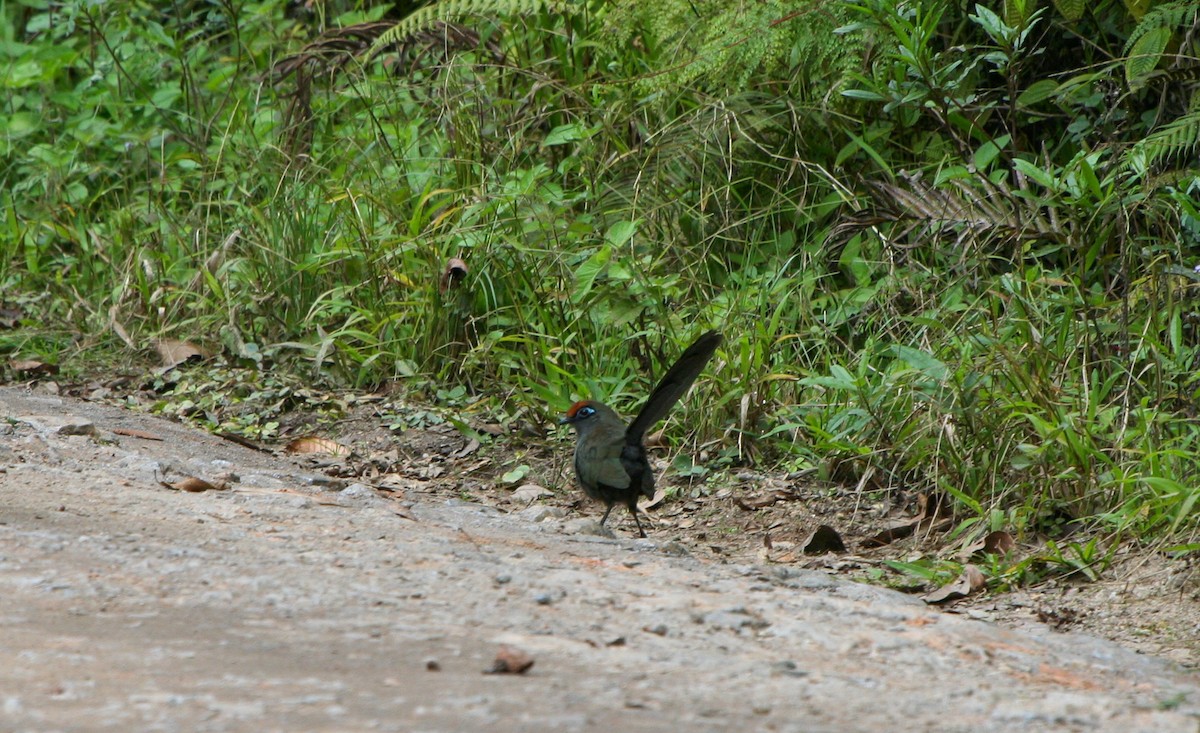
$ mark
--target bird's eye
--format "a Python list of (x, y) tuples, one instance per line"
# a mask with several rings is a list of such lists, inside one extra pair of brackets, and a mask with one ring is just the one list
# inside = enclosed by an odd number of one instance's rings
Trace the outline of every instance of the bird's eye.
[(586, 406), (578, 410), (577, 416), (582, 418), (586, 418), (590, 417), (595, 414), (596, 410), (590, 406)]

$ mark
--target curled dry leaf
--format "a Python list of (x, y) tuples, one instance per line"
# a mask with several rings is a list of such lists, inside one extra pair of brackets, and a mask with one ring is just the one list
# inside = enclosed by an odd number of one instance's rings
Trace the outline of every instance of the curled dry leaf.
[(10, 366), (16, 374), (27, 376), (52, 375), (57, 374), (59, 370), (57, 365), (45, 363), (39, 360), (31, 359), (15, 360), (10, 361)]
[(968, 563), (963, 569), (959, 577), (953, 582), (923, 596), (922, 600), (930, 604), (939, 604), (961, 599), (983, 588), (986, 582), (982, 572), (975, 566)]
[(734, 501), (735, 505), (744, 510), (751, 511), (772, 506), (779, 502), (795, 500), (799, 498), (798, 494), (789, 490), (776, 490), (764, 495), (743, 499), (740, 497), (734, 497)]
[(846, 548), (843, 540), (838, 532), (828, 525), (819, 525), (800, 546), (804, 554), (820, 554), (828, 552), (844, 552)]
[(949, 499), (944, 492), (938, 491), (934, 491), (929, 493), (923, 493), (918, 496), (918, 508), (917, 515), (920, 518), (933, 517), (947, 517), (952, 514)]
[(466, 277), (468, 273), (468, 269), (464, 261), (459, 258), (450, 258), (447, 261), (441, 277), (440, 286), (440, 290), (444, 293), (454, 287), (458, 286)]
[(903, 538), (910, 536), (915, 531), (917, 524), (924, 518), (919, 518), (894, 525), (889, 527), (862, 542), (863, 547), (881, 547)]
[(919, 516), (913, 519), (887, 528), (862, 542), (862, 546), (867, 548), (880, 547), (912, 535), (916, 533), (927, 534), (947, 530), (951, 525), (952, 521), (949, 517), (940, 519), (936, 516)]
[(135, 429), (121, 428), (115, 428), (111, 431), (117, 435), (132, 437), (154, 441), (161, 441), (164, 439), (157, 435)]
[(198, 347), (190, 342), (172, 339), (162, 339), (155, 342), (155, 347), (159, 354), (164, 367), (170, 368), (189, 361), (200, 361), (206, 358), (206, 354)]
[(662, 486), (656, 487), (654, 496), (644, 501), (639, 501), (638, 507), (644, 511), (655, 507), (663, 502), (667, 494)]
[(330, 439), (312, 436), (308, 436), (292, 440), (285, 447), (285, 451), (289, 453), (304, 454), (310, 454), (317, 453), (338, 456), (349, 456), (352, 452), (350, 448)]
[(479, 440), (471, 438), (464, 447), (459, 450), (455, 451), (451, 454), (451, 458), (464, 458), (476, 452), (481, 446)]
[(534, 665), (534, 659), (522, 650), (508, 645), (502, 645), (499, 650), (491, 668), (485, 670), (485, 674), (523, 674)]
[(24, 314), (20, 309), (7, 307), (0, 307), (0, 329), (11, 329), (16, 327)]
[(506, 433), (506, 429), (503, 424), (490, 422), (472, 422), (471, 427), (480, 433), (489, 435), (493, 437), (498, 437)]
[(959, 553), (959, 557), (965, 559), (979, 553), (999, 555), (1006, 555), (1015, 548), (1015, 541), (1009, 533), (1002, 531), (995, 531), (990, 533), (983, 538), (967, 546)]
[(657, 447), (666, 447), (665, 432), (660, 430), (645, 436), (643, 440), (643, 445), (648, 448)]
[(553, 492), (539, 485), (531, 483), (527, 483), (520, 486), (513, 491), (511, 497), (512, 501), (516, 503), (529, 504), (544, 496), (552, 496)]
[(216, 491), (228, 489), (228, 485), (225, 481), (220, 481), (214, 484), (199, 478), (189, 476), (173, 483), (164, 481), (158, 482), (163, 486), (169, 489), (180, 491), (196, 493), (212, 490)]
[(988, 534), (984, 539), (984, 551), (991, 554), (1006, 555), (1015, 548), (1015, 541), (1011, 535), (1004, 531), (995, 531)]

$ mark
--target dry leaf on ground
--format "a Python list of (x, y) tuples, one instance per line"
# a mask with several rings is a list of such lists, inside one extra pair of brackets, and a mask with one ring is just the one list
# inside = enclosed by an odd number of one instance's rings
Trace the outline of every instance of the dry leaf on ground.
[(206, 354), (197, 346), (187, 341), (172, 339), (162, 339), (155, 342), (155, 347), (159, 354), (164, 367), (170, 368), (189, 361), (199, 361), (206, 358)]
[(502, 645), (499, 650), (491, 668), (485, 670), (485, 674), (523, 674), (534, 665), (534, 659), (522, 650), (508, 645)]
[(931, 604), (939, 604), (961, 599), (983, 588), (986, 582), (982, 572), (976, 566), (968, 564), (963, 569), (958, 578), (953, 582), (921, 597), (925, 602)]
[(292, 440), (284, 448), (285, 452), (299, 454), (327, 454), (337, 456), (349, 456), (353, 452), (350, 448), (330, 439), (313, 436), (307, 436)]
[(220, 481), (214, 484), (199, 478), (189, 476), (175, 482), (160, 481), (159, 483), (165, 487), (174, 490), (195, 493), (212, 490), (217, 491), (228, 489), (228, 485), (225, 481)]
[(822, 554), (828, 552), (844, 552), (846, 548), (843, 540), (838, 532), (828, 525), (819, 525), (801, 544), (802, 551), (806, 554)]

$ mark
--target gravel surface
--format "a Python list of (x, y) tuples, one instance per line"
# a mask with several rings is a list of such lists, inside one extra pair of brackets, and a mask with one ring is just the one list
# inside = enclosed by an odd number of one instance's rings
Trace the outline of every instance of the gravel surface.
[[(78, 401), (0, 387), (0, 726), (1, 730), (367, 731), (866, 731), (1200, 731), (1200, 678), (1171, 663), (1080, 634), (1012, 630), (933, 610), (900, 593), (783, 566), (719, 565), (696, 560), (677, 544), (570, 533), (588, 527), (478, 506), (331, 482), (294, 464), (161, 419)], [(534, 662), (524, 674), (488, 674), (498, 657)], [(199, 492), (173, 490), (186, 475), (229, 487)]]

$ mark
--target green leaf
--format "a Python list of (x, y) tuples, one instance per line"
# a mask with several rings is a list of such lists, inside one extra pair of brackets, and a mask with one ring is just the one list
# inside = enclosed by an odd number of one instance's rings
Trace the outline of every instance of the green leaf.
[(1125, 72), (1127, 81), (1131, 89), (1138, 89), (1145, 81), (1147, 76), (1157, 67), (1173, 33), (1172, 27), (1161, 26), (1147, 31), (1138, 38), (1132, 45), (1125, 61)]
[(1057, 178), (1049, 172), (1042, 169), (1033, 163), (1027, 160), (1018, 158), (1014, 160), (1014, 166), (1020, 173), (1051, 191), (1058, 192), (1061, 187)]
[(999, 155), (1004, 146), (1008, 145), (1011, 139), (1010, 135), (1005, 135), (1000, 138), (995, 140), (989, 140), (979, 147), (974, 156), (974, 164), (977, 171), (986, 171)]
[(1053, 4), (1062, 16), (1069, 21), (1075, 21), (1081, 18), (1086, 7), (1086, 0), (1053, 0)]
[(1032, 84), (1023, 91), (1017, 98), (1016, 103), (1022, 107), (1031, 107), (1040, 103), (1056, 95), (1060, 86), (1058, 82), (1048, 79), (1043, 79)]
[(601, 247), (578, 268), (575, 277), (576, 282), (573, 297), (576, 302), (585, 297), (593, 288), (595, 280), (600, 273), (604, 271), (612, 257), (613, 249), (611, 245), (606, 244)]
[(4, 118), (0, 118), (0, 134), (10, 138), (18, 138), (23, 137), (39, 130), (39, 118), (28, 112), (16, 112)]
[(586, 128), (578, 123), (560, 125), (551, 130), (542, 143), (542, 147), (548, 147), (566, 144), (588, 139), (595, 133), (598, 128)]
[(927, 352), (911, 347), (895, 343), (892, 347), (893, 354), (907, 363), (912, 367), (940, 382), (946, 380), (949, 370), (946, 364), (937, 359)]
[(1138, 21), (1145, 15), (1150, 6), (1152, 0), (1124, 0), (1124, 3), (1131, 16)]
[(636, 232), (639, 222), (638, 220), (625, 220), (618, 222), (611, 226), (605, 236), (605, 240), (607, 244), (614, 248), (622, 246), (628, 242)]

